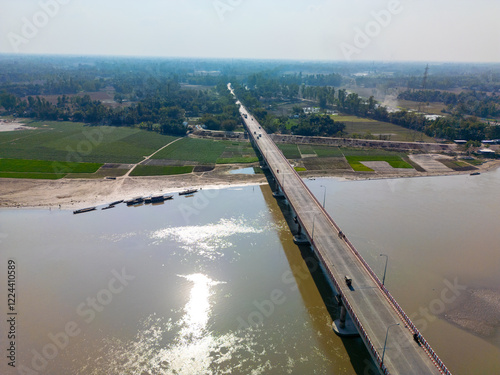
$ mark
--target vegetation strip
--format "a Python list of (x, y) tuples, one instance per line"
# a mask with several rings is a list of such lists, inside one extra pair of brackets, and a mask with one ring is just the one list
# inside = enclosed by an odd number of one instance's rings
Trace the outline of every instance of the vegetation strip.
[(133, 176), (150, 176), (171, 175), (187, 174), (193, 172), (193, 166), (159, 166), (137, 165), (130, 175)]
[(104, 164), (94, 163), (59, 162), (40, 160), (13, 159), (0, 159), (0, 171), (5, 172), (27, 172), (50, 173), (95, 173)]

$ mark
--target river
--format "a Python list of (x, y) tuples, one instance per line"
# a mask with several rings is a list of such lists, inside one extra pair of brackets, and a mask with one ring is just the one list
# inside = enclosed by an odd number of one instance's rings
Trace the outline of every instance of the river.
[[(286, 221), (268, 186), (250, 186), (217, 190), (202, 190), (192, 197), (179, 197), (156, 206), (127, 207), (122, 204), (113, 209), (77, 215), (61, 210), (0, 210), (1, 279), (6, 280), (8, 258), (16, 262), (16, 367), (29, 374), (337, 374), (369, 374), (372, 366), (368, 353), (359, 339), (340, 339), (331, 331), (331, 315), (337, 313), (331, 294), (308, 249), (295, 247)], [(361, 181), (341, 181), (334, 179), (306, 180), (308, 185), (321, 202), (326, 191), (326, 208), (376, 272), (382, 277), (386, 253), (389, 257), (386, 285), (453, 373), (460, 374), (500, 374), (500, 341), (498, 333), (483, 338), (444, 318), (470, 290), (493, 290), (500, 285), (500, 232), (496, 228), (500, 220), (498, 187), (500, 174), (498, 170), (478, 176), (463, 176)], [(3, 287), (0, 293), (4, 327), (7, 317), (7, 289)], [(0, 374), (18, 374), (2, 360)]]

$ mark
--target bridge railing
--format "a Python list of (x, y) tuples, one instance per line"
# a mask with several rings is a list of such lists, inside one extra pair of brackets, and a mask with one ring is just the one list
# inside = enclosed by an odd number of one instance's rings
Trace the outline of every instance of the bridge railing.
[[(369, 273), (378, 286), (384, 293), (392, 306), (397, 311), (404, 322), (410, 327), (413, 332), (417, 334), (420, 342), (433, 362), (443, 375), (451, 375), (451, 373), (442, 361), (434, 351), (414, 324), (394, 298), (383, 284), (375, 273), (347, 237), (343, 237), (349, 249), (350, 249)], [(365, 341), (384, 374), (389, 374), (388, 370), (382, 362), (379, 354), (367, 334), (362, 324), (357, 317), (348, 301), (343, 294), (340, 285), (338, 284), (329, 267), (324, 267), (343, 299), (345, 306)], [(286, 162), (291, 171), (298, 179), (318, 207), (328, 219), (331, 225), (339, 232), (341, 231), (339, 227), (330, 215), (321, 205), (317, 199), (307, 187), (303, 180), (297, 172), (288, 162), (282, 151), (273, 143), (275, 148)], [(266, 157), (260, 146), (249, 129), (250, 135), (254, 141), (264, 159), (267, 161)], [(321, 253), (317, 251), (317, 255), (325, 266), (327, 264)], [(292, 203), (283, 187), (282, 188), (283, 193), (288, 201)], [(314, 248), (317, 248), (312, 237), (311, 242)], [(276, 182), (281, 185), (275, 175)]]

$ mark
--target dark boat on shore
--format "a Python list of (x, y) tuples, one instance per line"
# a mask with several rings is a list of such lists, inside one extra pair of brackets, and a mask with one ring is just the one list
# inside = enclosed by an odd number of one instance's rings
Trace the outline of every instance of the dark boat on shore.
[(96, 210), (96, 207), (90, 207), (88, 208), (80, 209), (73, 211), (73, 214), (77, 214), (89, 212)]
[(137, 197), (126, 201), (125, 202), (127, 205), (128, 206), (139, 204), (144, 202), (144, 198), (142, 197)]
[(469, 174), (472, 176), (480, 175), (480, 172), (475, 172), (473, 173)]
[(198, 191), (198, 189), (189, 189), (182, 192), (179, 192), (179, 194), (180, 196), (185, 195), (189, 195), (194, 193)]
[(124, 202), (124, 200), (120, 200), (118, 201), (114, 201), (116, 202), (109, 203), (109, 206), (114, 206), (123, 202)]
[(171, 195), (169, 196), (159, 195), (157, 196), (153, 196), (145, 198), (144, 202), (147, 204), (152, 203), (159, 203), (173, 198), (173, 196)]
[(166, 199), (165, 198), (163, 195), (158, 195), (160, 196), (152, 196), (145, 198), (144, 202), (147, 204), (152, 203), (162, 202)]
[(116, 208), (115, 207), (114, 205), (110, 205), (101, 209), (103, 210), (107, 210), (112, 208)]

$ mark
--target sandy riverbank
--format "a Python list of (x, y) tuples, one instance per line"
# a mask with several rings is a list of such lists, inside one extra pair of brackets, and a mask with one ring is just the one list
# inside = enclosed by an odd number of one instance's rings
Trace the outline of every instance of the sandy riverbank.
[[(251, 184), (263, 184), (268, 182), (263, 174), (254, 175), (236, 174), (228, 174), (228, 167), (209, 172), (172, 176), (144, 177), (120, 177), (115, 180), (93, 179), (30, 180), (26, 179), (0, 179), (0, 208), (51, 208), (76, 209), (103, 204), (122, 199), (127, 199), (138, 196), (145, 196), (180, 191), (187, 188), (222, 188), (228, 186), (239, 186)], [(349, 180), (361, 180), (389, 178), (402, 178), (447, 175), (467, 174), (471, 172), (429, 173), (424, 172), (404, 173), (395, 170), (391, 173), (385, 172), (375, 172), (365, 173), (344, 171), (320, 173), (311, 172), (303, 174), (303, 178), (324, 177), (334, 177)], [(482, 173), (500, 167), (500, 161), (491, 161), (479, 167), (478, 171)]]

